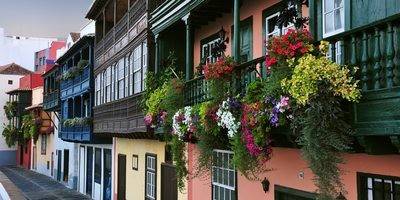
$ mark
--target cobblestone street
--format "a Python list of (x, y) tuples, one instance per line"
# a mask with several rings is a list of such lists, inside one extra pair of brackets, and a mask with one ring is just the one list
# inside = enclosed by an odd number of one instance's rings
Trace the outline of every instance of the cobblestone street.
[(13, 183), (20, 189), (22, 193), (27, 199), (32, 200), (56, 200), (91, 199), (86, 196), (66, 187), (60, 183), (46, 176), (39, 174), (35, 172), (29, 171), (19, 167), (0, 167), (0, 171), (4, 173), (8, 178)]

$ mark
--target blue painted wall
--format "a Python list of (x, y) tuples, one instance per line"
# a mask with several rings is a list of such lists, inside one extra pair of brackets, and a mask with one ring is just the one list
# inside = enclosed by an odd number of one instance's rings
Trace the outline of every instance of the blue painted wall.
[(11, 165), (16, 165), (16, 155), (17, 151), (15, 150), (0, 150), (0, 166)]

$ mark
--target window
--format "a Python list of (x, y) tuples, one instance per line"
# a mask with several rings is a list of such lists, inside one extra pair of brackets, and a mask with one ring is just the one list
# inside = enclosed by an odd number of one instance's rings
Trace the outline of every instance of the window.
[(212, 178), (212, 192), (213, 200), (232, 200), (236, 199), (236, 173), (232, 161), (233, 153), (229, 151), (219, 150), (214, 150), (213, 155)]
[(100, 92), (101, 88), (100, 79), (100, 75), (97, 75), (95, 81), (95, 91), (96, 89), (95, 95), (96, 101), (96, 105), (100, 105)]
[(134, 82), (134, 94), (141, 92), (141, 86), (142, 78), (141, 74), (142, 62), (142, 52), (141, 45), (140, 45), (134, 49), (134, 65), (133, 70), (134, 76), (133, 74)]
[(46, 155), (47, 143), (47, 135), (43, 134), (41, 136), (41, 155)]
[(333, 44), (335, 45), (329, 44), (329, 49), (326, 56), (329, 59), (339, 64), (343, 64), (342, 61), (342, 49), (341, 44), (343, 44), (339, 41)]
[(132, 169), (138, 171), (138, 155), (134, 155), (136, 154), (132, 155)]
[(147, 72), (147, 44), (148, 43), (144, 42), (142, 48), (143, 46), (142, 53), (142, 91), (144, 90), (146, 86), (145, 83), (146, 76)]
[(134, 57), (134, 53), (131, 53), (130, 56), (129, 61), (130, 59), (129, 72), (129, 95), (132, 95), (133, 93), (133, 73)]
[(344, 0), (323, 0), (323, 32), (324, 37), (327, 37), (338, 33), (343, 31), (344, 29)]
[(111, 100), (111, 67), (109, 67), (106, 69), (105, 82), (105, 87), (106, 101), (104, 102), (110, 102)]
[(129, 73), (130, 68), (129, 55), (130, 54), (126, 55), (125, 60), (125, 96), (129, 96), (129, 75), (130, 71)]
[(113, 84), (112, 82), (113, 86), (112, 86), (113, 88), (113, 100), (117, 100), (118, 98), (118, 64), (116, 63), (113, 67), (113, 73), (112, 71), (113, 77)]
[(83, 103), (84, 109), (83, 117), (89, 117), (89, 110), (90, 112), (89, 107), (90, 107), (89, 104), (89, 99), (84, 99)]
[(358, 185), (358, 195), (360, 199), (371, 200), (381, 200), (385, 199), (392, 200), (396, 200), (400, 199), (400, 177), (393, 177), (378, 175), (361, 173), (357, 173), (358, 177), (357, 179)]
[[(265, 29), (266, 37), (266, 41), (268, 41), (268, 39), (274, 36), (279, 36), (287, 33), (289, 29), (294, 29), (294, 24), (290, 23), (288, 26), (284, 26), (280, 29), (278, 25), (278, 17), (280, 13), (278, 12), (279, 13), (275, 13), (266, 17), (265, 22), (266, 31)], [(293, 6), (294, 5), (289, 5), (289, 7)]]
[[(214, 48), (216, 41), (217, 43), (220, 39), (221, 38), (217, 38), (213, 39), (211, 41), (205, 42), (202, 45), (202, 53), (201, 57), (204, 62), (205, 60), (205, 63), (213, 63), (217, 61), (217, 58), (212, 56), (212, 49)], [(213, 37), (212, 35), (211, 37)]]
[(145, 194), (146, 200), (155, 200), (156, 198), (156, 164), (157, 160), (155, 156), (156, 155), (150, 155), (146, 154), (146, 168), (145, 187)]
[(11, 85), (13, 84), (13, 80), (8, 80), (8, 84)]
[(119, 60), (118, 65), (118, 99), (121, 99), (125, 97), (124, 94), (124, 75), (125, 77), (124, 72), (124, 67), (125, 69), (124, 62), (124, 58), (123, 58)]

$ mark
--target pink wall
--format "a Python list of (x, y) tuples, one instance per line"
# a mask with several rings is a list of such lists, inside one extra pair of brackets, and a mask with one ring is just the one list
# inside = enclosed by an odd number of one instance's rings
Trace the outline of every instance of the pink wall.
[(32, 89), (41, 86), (43, 86), (43, 79), (41, 75), (42, 74), (31, 74), (20, 78), (20, 88), (28, 88)]
[[(274, 148), (272, 159), (265, 164), (272, 170), (259, 176), (260, 180), (266, 177), (270, 182), (270, 187), (269, 192), (264, 193), (260, 181), (250, 181), (238, 174), (238, 199), (242, 199), (246, 200), (255, 199), (259, 200), (264, 199), (274, 200), (274, 185), (278, 185), (310, 192), (315, 192), (316, 188), (312, 180), (314, 175), (308, 167), (306, 163), (301, 157), (301, 152), (299, 149), (279, 148)], [(342, 179), (348, 193), (345, 197), (350, 200), (357, 200), (357, 172), (361, 172), (391, 176), (400, 176), (400, 155), (395, 155), (375, 156), (363, 154), (344, 154), (345, 163), (341, 167), (343, 171)], [(208, 177), (189, 179), (188, 200), (202, 200), (211, 198), (211, 179)], [(190, 169), (190, 173), (196, 172), (194, 167), (197, 161), (194, 159), (189, 159)], [(192, 155), (188, 157), (195, 156), (198, 152), (195, 146), (191, 145), (194, 150)], [(302, 171), (304, 174), (304, 179), (298, 177)]]

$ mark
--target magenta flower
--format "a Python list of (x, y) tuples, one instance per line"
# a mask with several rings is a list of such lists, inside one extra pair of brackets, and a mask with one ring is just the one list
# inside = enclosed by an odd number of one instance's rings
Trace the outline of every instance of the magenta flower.
[(153, 120), (153, 116), (151, 114), (147, 114), (144, 118), (144, 123), (145, 121), (146, 126), (150, 126), (151, 125)]

